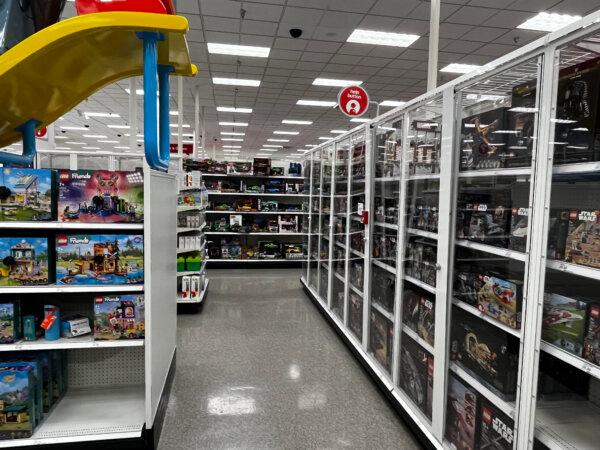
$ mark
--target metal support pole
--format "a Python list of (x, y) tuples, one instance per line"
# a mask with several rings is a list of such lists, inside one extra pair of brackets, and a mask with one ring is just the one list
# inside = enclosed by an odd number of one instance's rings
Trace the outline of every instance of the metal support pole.
[(178, 101), (177, 99), (178, 105), (178, 136), (177, 140), (178, 146), (178, 156), (183, 157), (183, 77), (178, 77), (177, 91), (178, 97)]
[(170, 90), (169, 75), (173, 70), (172, 66), (159, 65), (158, 69), (159, 79), (159, 110), (160, 114), (159, 123), (160, 128), (159, 129), (160, 136), (159, 145), (160, 159), (167, 162), (170, 158)]
[(201, 126), (202, 140), (201, 138), (202, 148), (203, 152), (206, 152), (206, 137), (205, 116), (205, 107), (201, 107)]
[(194, 93), (194, 111), (195, 115), (194, 119), (194, 135), (193, 152), (192, 156), (194, 160), (198, 158), (199, 135), (201, 134), (200, 127), (200, 120), (199, 89), (200, 88), (196, 87)]
[(440, 15), (440, 0), (431, 0), (430, 19), (429, 48), (427, 91), (434, 89), (437, 85), (438, 59), (439, 37)]
[(135, 152), (137, 148), (138, 121), (137, 114), (137, 83), (136, 78), (129, 78), (129, 123), (130, 127), (129, 130), (130, 134), (129, 139), (129, 146), (131, 151)]

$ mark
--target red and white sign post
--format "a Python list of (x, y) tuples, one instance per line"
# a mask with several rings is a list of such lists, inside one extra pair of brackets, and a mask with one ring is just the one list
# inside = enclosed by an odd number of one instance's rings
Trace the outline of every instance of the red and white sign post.
[(343, 88), (338, 95), (338, 104), (341, 111), (346, 115), (350, 117), (360, 117), (367, 111), (369, 104), (369, 96), (365, 89), (358, 86), (348, 86), (350, 87)]

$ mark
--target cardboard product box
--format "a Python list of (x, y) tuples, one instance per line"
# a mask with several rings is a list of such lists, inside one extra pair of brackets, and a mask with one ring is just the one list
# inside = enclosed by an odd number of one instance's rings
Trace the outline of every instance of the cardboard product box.
[(551, 209), (550, 215), (548, 241), (548, 259), (565, 260), (566, 241), (569, 230), (569, 219), (570, 211), (555, 209)]
[(305, 257), (303, 248), (304, 248), (302, 243), (282, 243), (281, 246), (283, 254), (286, 260), (301, 260)]
[(500, 396), (509, 401), (514, 399), (516, 391), (519, 354), (519, 339), (512, 335), (496, 327), (491, 326), (477, 317), (454, 306), (452, 313), (453, 320), (451, 332), (450, 359), (459, 363)]
[(0, 190), (0, 222), (5, 221), (49, 221), (56, 220), (56, 207), (55, 180), (54, 171), (41, 169), (12, 168), (4, 167), (1, 169)]
[(92, 170), (62, 170), (59, 172), (58, 217), (60, 222), (80, 222), (91, 223), (106, 222), (110, 223), (127, 222), (142, 223), (144, 216), (144, 179), (143, 172), (139, 171), (128, 172), (124, 171)]
[(565, 244), (565, 261), (575, 264), (587, 266), (595, 268), (600, 268), (600, 211), (572, 210), (569, 215), (569, 226)]
[(402, 335), (402, 344), (400, 358), (400, 386), (416, 405), (427, 417), (431, 419), (432, 399), (428, 386), (432, 383), (432, 374), (429, 373), (429, 367), (433, 362), (433, 356), (424, 350), (404, 332)]
[(409, 288), (405, 288), (404, 290), (402, 302), (402, 321), (407, 327), (416, 332), (420, 316), (421, 295), (415, 291)]
[(34, 431), (34, 424), (36, 420), (35, 397), (34, 393), (36, 389), (34, 371), (32, 367), (26, 367), (4, 366), (0, 370), (0, 440), (18, 439), (31, 437)]
[(445, 434), (446, 439), (458, 450), (477, 450), (477, 420), (480, 397), (477, 391), (452, 374), (450, 374), (448, 381), (446, 421)]
[(522, 300), (523, 290), (523, 282), (516, 280), (510, 280), (493, 273), (487, 274), (478, 274), (481, 284), (477, 294), (477, 302), (479, 310), (485, 314), (515, 329), (520, 329), (521, 325)]
[(143, 295), (138, 295), (122, 294), (124, 295), (102, 296), (95, 297), (94, 311), (95, 315), (94, 322), (94, 340), (102, 340), (141, 339), (145, 337), (145, 323), (144, 315), (145, 307)]
[(596, 304), (591, 304), (589, 311), (589, 317), (584, 340), (584, 344), (583, 357), (587, 360), (596, 365), (600, 366), (600, 305)]
[(542, 327), (542, 338), (543, 340), (578, 356), (582, 356), (587, 323), (588, 314), (590, 303), (581, 299), (567, 297), (559, 294), (551, 293), (545, 293), (544, 298), (543, 318)]
[(437, 245), (424, 240), (423, 244), (423, 255), (419, 279), (425, 283), (431, 286), (436, 286), (437, 270)]
[(221, 245), (221, 251), (222, 259), (227, 259), (234, 260), (241, 259), (242, 251), (242, 245), (238, 239), (232, 239), (230, 240), (222, 240)]
[(466, 238), (473, 241), (504, 248), (508, 248), (508, 242), (512, 210), (502, 206), (497, 206), (486, 204), (476, 204), (470, 215), (470, 222)]
[(283, 167), (271, 167), (271, 171), (270, 175), (273, 176), (283, 176), (285, 173), (285, 168)]
[(33, 356), (24, 356), (20, 353), (17, 354), (8, 356), (8, 355), (0, 360), (0, 366), (9, 368), (13, 367), (18, 368), (32, 368), (34, 379), (34, 384), (31, 393), (33, 397), (34, 409), (34, 413), (31, 418), (34, 428), (38, 426), (42, 420), (44, 411), (43, 410), (43, 385), (41, 364), (37, 358)]
[(191, 296), (191, 277), (188, 275), (181, 277), (181, 289), (180, 287), (181, 296), (182, 300), (190, 300)]
[(372, 291), (371, 293), (372, 301), (383, 307), (386, 311), (394, 313), (395, 288), (396, 283), (394, 275), (377, 266), (372, 266)]
[(261, 211), (270, 212), (274, 212), (279, 210), (279, 203), (278, 201), (264, 200), (258, 199), (258, 210)]
[(281, 258), (281, 247), (279, 243), (274, 241), (259, 241), (259, 255), (261, 259), (277, 259)]
[(460, 164), (460, 171), (483, 169), (494, 169), (506, 167), (507, 157), (507, 143), (509, 133), (506, 133), (507, 129), (508, 115), (508, 108), (498, 108), (493, 110), (467, 117), (462, 120), (462, 138)]
[(372, 309), (370, 315), (370, 323), (371, 325), (369, 339), (369, 349), (376, 360), (380, 363), (383, 368), (389, 372), (391, 372), (393, 339), (393, 323), (376, 310)]
[(420, 280), (421, 272), (421, 267), (423, 259), (423, 247), (418, 240), (414, 239), (410, 239), (407, 246), (406, 251), (405, 271), (407, 275)]
[(456, 273), (454, 288), (454, 297), (472, 306), (477, 306), (478, 302), (478, 294), (481, 289), (483, 282), (478, 273), (472, 267), (459, 267)]
[(529, 208), (518, 208), (516, 207), (512, 209), (510, 228), (509, 243), (508, 248), (516, 251), (525, 252), (526, 250), (528, 230), (529, 212)]
[(19, 286), (44, 285), (49, 283), (49, 270), (48, 239), (45, 237), (2, 237), (0, 240), (0, 286)]
[(111, 234), (91, 234), (89, 235), (56, 235), (56, 282), (60, 285), (111, 285), (144, 284), (144, 239), (142, 235)]
[(22, 324), (20, 310), (20, 305), (19, 301), (5, 301), (0, 304), (0, 344), (11, 344), (16, 342), (22, 338)]
[(207, 241), (207, 246), (206, 244), (207, 252), (207, 256), (211, 259), (222, 259), (222, 257), (221, 246), (219, 242), (211, 241)]
[(480, 412), (479, 429), (478, 448), (492, 450), (512, 450), (515, 436), (514, 429), (514, 421), (500, 410), (492, 403), (485, 398), (481, 398)]
[(271, 169), (271, 160), (268, 158), (253, 158), (253, 175), (260, 175), (269, 176)]
[(350, 282), (353, 286), (362, 291), (364, 284), (364, 263), (359, 260), (350, 260)]
[(348, 322), (349, 328), (359, 340), (362, 340), (362, 329), (363, 307), (363, 298), (352, 291), (350, 291), (349, 294)]
[(435, 329), (435, 305), (434, 300), (428, 296), (420, 296), (419, 316), (417, 326), (417, 332), (419, 336), (432, 346), (434, 345)]
[(535, 140), (535, 133), (537, 84), (537, 80), (535, 79), (514, 87), (512, 91), (511, 107), (507, 113), (508, 117), (508, 124), (507, 131), (511, 132), (508, 136), (507, 157), (505, 167), (526, 167), (531, 165), (532, 150)]

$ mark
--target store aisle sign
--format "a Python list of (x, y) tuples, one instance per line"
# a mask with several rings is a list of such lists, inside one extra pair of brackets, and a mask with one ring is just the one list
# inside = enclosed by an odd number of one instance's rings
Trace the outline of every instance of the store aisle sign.
[(341, 90), (338, 96), (338, 104), (342, 112), (349, 117), (360, 117), (367, 111), (369, 104), (369, 96), (364, 88), (357, 86), (349, 86)]
[(39, 138), (46, 138), (47, 134), (47, 129), (48, 128), (44, 127), (40, 129), (37, 129), (35, 132), (36, 137)]

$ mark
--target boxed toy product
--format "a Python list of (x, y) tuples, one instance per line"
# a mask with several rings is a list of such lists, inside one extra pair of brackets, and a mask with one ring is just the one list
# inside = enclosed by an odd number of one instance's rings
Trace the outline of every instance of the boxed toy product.
[(459, 363), (466, 369), (473, 373), (481, 382), (487, 385), (505, 399), (510, 400), (514, 397), (516, 390), (519, 354), (519, 339), (496, 327), (491, 327), (485, 322), (455, 306), (452, 311), (453, 322), (452, 323), (450, 349), (450, 359)]
[(402, 337), (402, 345), (400, 357), (400, 386), (413, 401), (418, 408), (429, 418), (431, 418), (432, 408), (432, 391), (430, 387), (433, 383), (433, 356), (428, 353), (407, 335), (403, 332)]
[(508, 248), (508, 242), (511, 216), (508, 209), (502, 206), (495, 206), (483, 204), (472, 205), (468, 230), (464, 238), (470, 240), (504, 248)]
[(39, 360), (35, 357), (27, 355), (23, 355), (19, 353), (4, 357), (0, 361), (0, 366), (10, 368), (32, 368), (34, 379), (34, 388), (31, 393), (33, 397), (34, 407), (34, 413), (31, 418), (34, 428), (40, 423), (43, 417), (43, 384), (41, 366)]
[(259, 241), (259, 257), (262, 259), (277, 259), (281, 257), (281, 248), (279, 243), (272, 241)]
[(514, 421), (500, 410), (492, 403), (483, 397), (481, 399), (480, 412), (478, 448), (482, 449), (497, 450), (512, 450), (514, 439)]
[(281, 245), (282, 253), (286, 260), (300, 260), (304, 258), (303, 244), (299, 243), (282, 243)]
[(510, 228), (509, 243), (508, 248), (516, 251), (525, 252), (526, 250), (528, 228), (529, 208), (512, 208), (512, 212)]
[(375, 358), (388, 372), (391, 370), (393, 337), (393, 324), (389, 320), (376, 310), (372, 309), (370, 316), (371, 326), (369, 340), (369, 349)]
[(240, 241), (237, 239), (226, 240), (224, 238), (221, 242), (221, 257), (224, 259), (241, 259), (242, 247)]
[(269, 176), (271, 169), (271, 160), (268, 158), (253, 158), (253, 171), (254, 175), (258, 175)]
[(478, 302), (478, 294), (481, 289), (483, 282), (479, 275), (474, 269), (469, 266), (458, 266), (456, 273), (454, 287), (454, 297), (472, 306), (477, 306)]
[(585, 335), (584, 344), (583, 357), (594, 364), (600, 366), (600, 305), (594, 304), (590, 306), (588, 322)]
[(0, 440), (13, 439), (18, 439), (31, 437), (34, 431), (33, 418), (35, 415), (35, 407), (34, 398), (35, 384), (34, 371), (32, 367), (26, 367), (4, 366), (0, 370)]
[(145, 333), (144, 312), (145, 307), (143, 295), (116, 295), (112, 296), (96, 296), (95, 301), (94, 310), (95, 314), (94, 325), (94, 340), (102, 340), (137, 339), (144, 338)]
[(19, 340), (22, 336), (22, 324), (20, 314), (20, 306), (19, 301), (5, 301), (0, 304), (0, 344), (10, 344)]
[(505, 167), (510, 154), (506, 147), (507, 141), (507, 114), (508, 108), (498, 108), (493, 110), (467, 117), (462, 120), (462, 143), (460, 165), (460, 170), (494, 169)]
[(474, 450), (480, 447), (476, 447), (477, 429), (477, 421), (479, 398), (477, 391), (469, 387), (455, 376), (451, 374), (448, 381), (446, 421), (445, 434), (446, 439), (458, 450)]
[(542, 339), (552, 344), (578, 356), (582, 356), (583, 346), (588, 314), (589, 303), (581, 299), (573, 298), (553, 293), (546, 293), (544, 297), (543, 319), (542, 326)]
[(349, 294), (348, 322), (348, 327), (354, 334), (358, 338), (362, 341), (362, 329), (363, 307), (363, 298), (352, 291), (350, 291)]
[(479, 281), (477, 295), (477, 301), (478, 307), (483, 313), (504, 323), (512, 328), (520, 329), (521, 323), (522, 299), (523, 283), (516, 280), (509, 280), (492, 273), (488, 274), (478, 274)]
[(431, 345), (434, 346), (435, 326), (435, 305), (433, 300), (425, 296), (420, 297), (419, 316), (417, 326), (417, 332), (419, 336)]
[(566, 243), (569, 227), (569, 218), (570, 212), (566, 210), (552, 209), (550, 211), (549, 231), (548, 236), (548, 259), (564, 260), (565, 257)]
[(569, 226), (566, 241), (565, 260), (572, 263), (596, 268), (600, 268), (600, 210), (593, 211), (575, 210), (570, 212), (569, 217)]
[(505, 167), (525, 167), (531, 165), (532, 148), (535, 141), (536, 126), (537, 96), (537, 79), (534, 79), (514, 87), (512, 91), (511, 106), (508, 112), (508, 121), (506, 130), (510, 132), (508, 139), (507, 158)]
[(143, 235), (125, 235), (107, 234), (105, 235), (57, 235), (56, 240), (57, 263), (56, 264), (57, 284), (80, 285), (99, 285), (144, 284), (144, 268)]
[(144, 194), (143, 186), (144, 182), (143, 174), (140, 170), (132, 172), (99, 170), (79, 170), (75, 171), (61, 170), (59, 174), (59, 187), (58, 202), (59, 220), (63, 222), (86, 222), (90, 223), (101, 222), (143, 222)]
[(2, 237), (0, 240), (0, 286), (17, 286), (38, 285), (49, 284), (49, 278), (48, 239), (44, 237)]
[(0, 188), (0, 221), (50, 221), (56, 219), (56, 205), (54, 193), (54, 173), (50, 170), (38, 169), (14, 168), (2, 167), (1, 172), (2, 176)]
[(394, 312), (395, 289), (396, 284), (394, 275), (377, 266), (373, 266), (372, 269), (372, 301), (392, 313)]
[(420, 295), (415, 291), (408, 288), (404, 290), (402, 302), (402, 321), (407, 327), (416, 332), (419, 320), (420, 312), (421, 295)]

